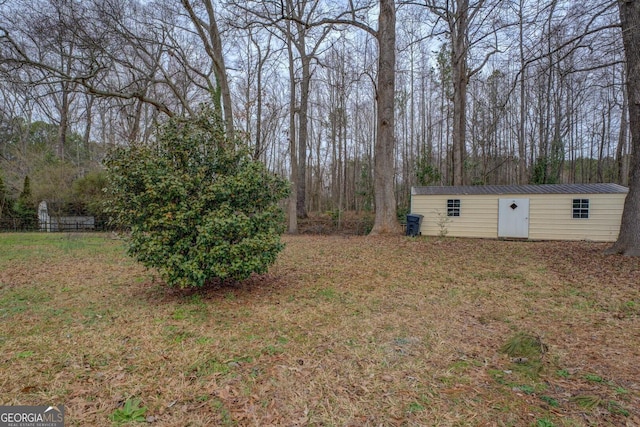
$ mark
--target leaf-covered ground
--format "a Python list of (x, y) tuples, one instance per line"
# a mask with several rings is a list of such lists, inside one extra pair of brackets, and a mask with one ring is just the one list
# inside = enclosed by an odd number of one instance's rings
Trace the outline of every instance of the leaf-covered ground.
[[(607, 245), (582, 242), (519, 242), (459, 239), (286, 236), (287, 247), (269, 273), (237, 285), (214, 286), (197, 292), (166, 289), (155, 276), (126, 258), (120, 241), (108, 235), (2, 234), (0, 244), (0, 405), (65, 404), (68, 426), (106, 426), (125, 420), (130, 407), (152, 426), (535, 426), (640, 425), (640, 259), (601, 255)], [(500, 352), (513, 337), (523, 333), (538, 338), (543, 352), (540, 357), (513, 357)]]

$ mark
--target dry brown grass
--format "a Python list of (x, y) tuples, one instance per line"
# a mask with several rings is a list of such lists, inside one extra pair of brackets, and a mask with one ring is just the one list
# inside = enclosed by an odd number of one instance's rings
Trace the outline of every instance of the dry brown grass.
[[(166, 289), (153, 275), (124, 257), (120, 242), (106, 236), (2, 235), (0, 239), (0, 404), (66, 404), (68, 426), (111, 426), (110, 415), (128, 399), (139, 397), (153, 426), (237, 425), (242, 426), (525, 426), (640, 425), (640, 259), (601, 255), (606, 245), (590, 243), (514, 242), (488, 240), (314, 236), (286, 237), (287, 247), (270, 273), (237, 285), (213, 287), (195, 292)], [(499, 351), (517, 333), (533, 334), (546, 348), (540, 360), (515, 360)]]

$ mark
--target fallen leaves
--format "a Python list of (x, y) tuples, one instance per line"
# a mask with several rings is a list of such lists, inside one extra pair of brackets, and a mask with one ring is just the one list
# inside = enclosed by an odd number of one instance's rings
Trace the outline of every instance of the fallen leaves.
[[(11, 260), (0, 258), (5, 267), (0, 273), (0, 317), (2, 362), (11, 368), (0, 371), (0, 404), (28, 404), (65, 403), (71, 425), (104, 425), (123, 399), (139, 398), (153, 425), (348, 425), (353, 426), (491, 424), (530, 425), (543, 418), (580, 425), (587, 415), (596, 424), (624, 425), (640, 417), (640, 349), (640, 262), (636, 259), (601, 255), (606, 245), (581, 242), (509, 242), (463, 239), (410, 239), (399, 237), (286, 236), (287, 247), (269, 273), (238, 284), (217, 284), (205, 289), (183, 291), (165, 288), (152, 273), (128, 261), (109, 237), (91, 236), (79, 247), (59, 252), (54, 245), (42, 263), (43, 250), (31, 256), (27, 247)], [(547, 347), (540, 367), (539, 380), (532, 380), (520, 369), (531, 361), (531, 355), (502, 356), (500, 346), (519, 331), (530, 331)], [(579, 404), (578, 396), (598, 396), (599, 404), (589, 408)], [(601, 383), (583, 378), (587, 372), (600, 377)], [(48, 235), (39, 244), (46, 247)]]

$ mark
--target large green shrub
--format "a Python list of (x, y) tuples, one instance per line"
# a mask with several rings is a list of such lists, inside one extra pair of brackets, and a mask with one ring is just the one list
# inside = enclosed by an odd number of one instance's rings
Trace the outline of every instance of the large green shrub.
[(72, 185), (72, 199), (71, 206), (74, 212), (80, 213), (84, 215), (91, 215), (95, 217), (97, 221), (102, 222), (104, 218), (105, 197), (106, 199), (105, 189), (107, 186), (107, 179), (106, 172), (102, 170), (95, 170), (88, 173), (84, 176), (75, 180)]
[(108, 211), (115, 225), (130, 228), (128, 253), (146, 266), (157, 268), (169, 285), (183, 287), (202, 286), (213, 279), (243, 280), (253, 273), (264, 273), (272, 263), (283, 247), (280, 238), (284, 225), (283, 213), (277, 203), (288, 194), (289, 185), (287, 181), (267, 171), (262, 163), (252, 160), (247, 149), (240, 144), (226, 139), (218, 118), (206, 108), (198, 117), (191, 119), (173, 119), (160, 129), (157, 142), (152, 146), (135, 146), (118, 148), (109, 155), (106, 163), (108, 175)]

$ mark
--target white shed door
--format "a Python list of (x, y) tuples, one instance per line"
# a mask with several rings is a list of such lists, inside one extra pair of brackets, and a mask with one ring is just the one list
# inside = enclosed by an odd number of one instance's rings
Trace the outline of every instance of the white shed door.
[(528, 238), (529, 234), (529, 199), (499, 199), (498, 228), (498, 237), (524, 238)]

